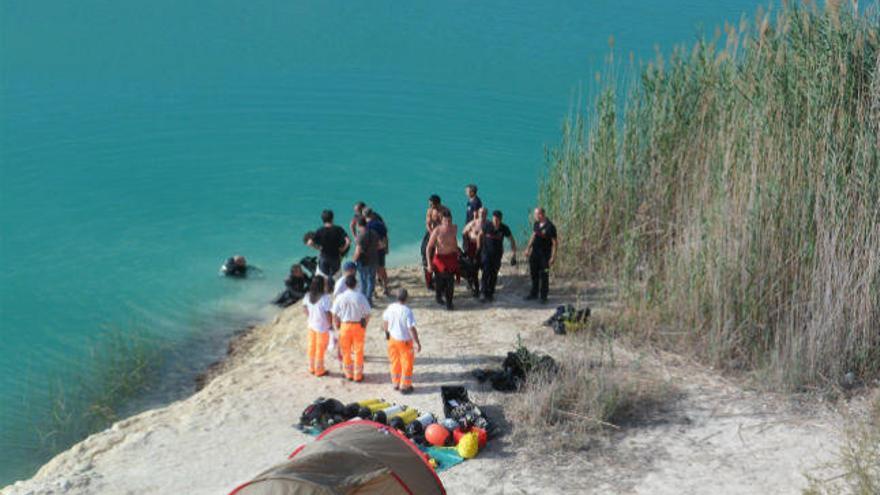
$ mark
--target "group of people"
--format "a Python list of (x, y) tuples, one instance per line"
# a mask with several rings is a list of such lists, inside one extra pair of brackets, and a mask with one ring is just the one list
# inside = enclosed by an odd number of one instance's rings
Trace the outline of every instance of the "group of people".
[[(504, 251), (504, 238), (509, 240), (512, 253), (510, 265), (517, 266), (517, 248), (515, 239), (510, 229), (503, 221), (503, 213), (499, 210), (492, 211), (491, 221), (474, 184), (465, 187), (467, 199), (461, 249), (458, 244), (458, 226), (453, 222), (451, 210), (442, 204), (441, 198), (436, 194), (429, 197), (425, 220), (425, 233), (422, 240), (421, 251), (426, 286), (435, 292), (435, 300), (451, 311), (454, 307), (454, 289), (457, 280), (464, 276), (474, 297), (479, 297), (481, 302), (493, 302)], [(531, 279), (531, 290), (525, 299), (539, 299), (546, 303), (549, 291), (549, 271), (555, 260), (558, 243), (556, 228), (547, 218), (543, 207), (534, 209), (534, 222), (532, 232), (525, 253), (529, 263)]]
[[(316, 273), (304, 302), (304, 311), (308, 319), (308, 371), (316, 376), (326, 376), (325, 356), (328, 349), (338, 348), (345, 378), (355, 382), (362, 382), (364, 374), (364, 351), (366, 336), (377, 280), (386, 296), (389, 292), (385, 261), (389, 248), (388, 230), (382, 217), (362, 202), (354, 205), (354, 215), (349, 226), (355, 245), (352, 261), (341, 263), (353, 244), (348, 234), (342, 227), (334, 224), (334, 213), (328, 209), (321, 213), (322, 227), (305, 235), (304, 243), (319, 251)], [(383, 315), (383, 330), (385, 334), (394, 388), (405, 394), (411, 393), (414, 356), (421, 348), (413, 312), (406, 304), (409, 295), (405, 288), (397, 292), (396, 301), (387, 307)], [(334, 281), (341, 268), (342, 275)]]
[[(327, 350), (338, 346), (345, 378), (354, 382), (362, 382), (364, 375), (364, 352), (367, 326), (371, 317), (371, 305), (365, 295), (358, 288), (358, 280), (351, 271), (356, 269), (353, 263), (347, 262), (345, 268), (349, 273), (340, 278), (331, 296), (326, 290), (327, 282), (323, 275), (316, 275), (312, 282), (309, 293), (304, 302), (304, 311), (308, 320), (308, 371), (318, 377), (326, 375), (325, 357)], [(387, 307), (383, 315), (383, 330), (386, 338), (392, 383), (395, 389), (406, 395), (413, 390), (412, 381), (415, 353), (421, 350), (414, 314), (406, 304), (408, 299), (407, 289), (400, 289), (397, 294), (396, 301)]]
[[(371, 315), (377, 283), (386, 296), (390, 296), (385, 261), (390, 247), (387, 225), (379, 214), (362, 202), (357, 202), (347, 231), (334, 223), (334, 211), (324, 210), (321, 215), (322, 226), (304, 236), (303, 243), (318, 251), (318, 258), (305, 258), (293, 266), (285, 282), (286, 290), (275, 302), (283, 307), (303, 298), (303, 308), (308, 320), (308, 371), (318, 377), (327, 375), (325, 356), (328, 351), (337, 350), (345, 378), (355, 382), (363, 381), (366, 331)], [(436, 194), (429, 197), (421, 250), (426, 286), (435, 292), (436, 301), (452, 311), (456, 283), (464, 278), (473, 294), (483, 302), (493, 302), (504, 250), (504, 238), (508, 239), (511, 247), (510, 265), (517, 265), (517, 245), (511, 230), (503, 221), (503, 213), (497, 209), (490, 214), (478, 195), (477, 185), (470, 184), (465, 189), (467, 200), (460, 248), (458, 226), (454, 223), (451, 211)], [(395, 301), (384, 310), (382, 327), (387, 343), (391, 379), (395, 389), (407, 394), (412, 391), (414, 357), (421, 347), (414, 314), (407, 304), (409, 294), (403, 287), (395, 294)], [(558, 243), (556, 229), (541, 207), (535, 209), (531, 236), (524, 253), (528, 260), (532, 287), (526, 298), (547, 301), (549, 289), (549, 271), (555, 260)], [(234, 256), (224, 265), (223, 274), (241, 278), (252, 268), (242, 256)], [(342, 262), (353, 246), (352, 261)], [(308, 263), (308, 274), (302, 269)]]
[[(349, 227), (352, 235), (355, 239), (355, 247), (353, 255), (353, 268), (359, 279), (359, 288), (372, 307), (377, 279), (385, 294), (389, 295), (387, 273), (385, 269), (386, 256), (390, 247), (387, 227), (381, 216), (362, 202), (357, 202), (354, 207), (354, 215)], [(352, 243), (348, 233), (341, 227), (334, 224), (334, 213), (330, 210), (324, 210), (321, 214), (322, 226), (315, 231), (305, 234), (304, 241), (307, 245), (319, 251), (317, 274), (322, 276), (327, 284), (326, 291), (330, 292), (330, 285), (341, 267), (342, 260), (350, 250)]]
[[(308, 353), (309, 371), (318, 377), (327, 374), (324, 359), (326, 349), (335, 347), (331, 332), (338, 331), (338, 347), (345, 378), (355, 382), (363, 381), (365, 341), (377, 279), (387, 296), (389, 285), (384, 261), (389, 249), (388, 230), (383, 218), (362, 202), (357, 202), (349, 229), (355, 240), (354, 260), (340, 264), (352, 244), (347, 232), (333, 223), (333, 211), (325, 210), (322, 214), (322, 227), (305, 237), (305, 243), (320, 252), (316, 273), (304, 305), (309, 324)], [(477, 186), (472, 184), (465, 188), (467, 199), (461, 249), (458, 243), (458, 227), (453, 221), (451, 211), (436, 194), (429, 197), (425, 220), (425, 231), (421, 247), (426, 286), (435, 291), (436, 301), (452, 311), (455, 285), (463, 275), (474, 295), (482, 302), (493, 302), (504, 250), (504, 239), (509, 239), (512, 253), (509, 263), (517, 265), (517, 245), (511, 230), (503, 221), (503, 213), (496, 209), (490, 218), (479, 196)], [(387, 343), (391, 380), (395, 389), (405, 393), (411, 393), (415, 353), (421, 349), (414, 313), (407, 305), (408, 291), (400, 288), (394, 302), (384, 311), (382, 326)], [(556, 228), (547, 217), (543, 208), (534, 209), (534, 225), (525, 251), (531, 278), (531, 289), (526, 298), (547, 302), (549, 290), (549, 270), (555, 261), (558, 242)], [(332, 281), (341, 267), (343, 274), (337, 281)]]

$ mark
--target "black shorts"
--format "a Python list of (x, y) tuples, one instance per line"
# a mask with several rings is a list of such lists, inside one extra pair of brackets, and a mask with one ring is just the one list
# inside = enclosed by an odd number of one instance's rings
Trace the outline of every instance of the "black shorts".
[(377, 252), (378, 256), (378, 266), (384, 268), (386, 265), (386, 253), (384, 249)]
[(332, 279), (340, 269), (341, 263), (341, 258), (336, 258), (326, 257), (322, 255), (319, 259), (318, 269), (327, 277)]

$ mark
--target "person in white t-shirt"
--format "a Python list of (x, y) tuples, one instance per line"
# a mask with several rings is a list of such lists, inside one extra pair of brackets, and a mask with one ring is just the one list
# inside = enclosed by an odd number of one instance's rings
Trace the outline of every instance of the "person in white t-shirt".
[[(333, 294), (334, 299), (347, 290), (345, 283), (346, 278), (350, 275), (355, 276), (357, 275), (357, 266), (354, 262), (348, 261), (343, 264), (343, 274), (335, 283)], [(360, 291), (360, 284), (358, 283), (354, 289)]]
[(309, 372), (319, 377), (327, 374), (324, 364), (324, 358), (332, 328), (331, 303), (330, 297), (325, 292), (325, 278), (317, 274), (312, 281), (308, 295), (303, 299), (304, 311), (308, 319), (308, 344), (307, 348)]
[(410, 394), (413, 390), (412, 381), (414, 361), (414, 345), (416, 352), (420, 352), (421, 348), (414, 315), (411, 309), (405, 304), (408, 298), (408, 293), (406, 289), (400, 289), (397, 295), (397, 301), (388, 306), (383, 315), (383, 326), (388, 342), (388, 353), (390, 364), (391, 379), (395, 390), (400, 390), (402, 394)]
[(363, 382), (365, 330), (370, 318), (370, 306), (365, 296), (355, 289), (357, 285), (356, 277), (351, 275), (345, 277), (346, 290), (334, 300), (331, 310), (333, 317), (334, 326), (339, 330), (339, 347), (342, 354), (344, 371), (346, 379), (356, 382)]

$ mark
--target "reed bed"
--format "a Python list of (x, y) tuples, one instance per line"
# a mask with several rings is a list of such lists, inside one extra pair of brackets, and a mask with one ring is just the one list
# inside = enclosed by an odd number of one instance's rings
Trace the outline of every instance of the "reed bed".
[(564, 123), (561, 142), (547, 152), (547, 169), (538, 195), (562, 233), (557, 270), (601, 275), (618, 282), (636, 329), (666, 344), (693, 349), (709, 363), (720, 367), (759, 370), (764, 383), (795, 391), (834, 382), (850, 372), (864, 381), (880, 373), (880, 24), (876, 10), (864, 13), (832, 0), (824, 6), (783, 5), (776, 12), (763, 11), (716, 36), (629, 70), (630, 83), (622, 91), (618, 75), (608, 77), (587, 109), (579, 109)]
[(145, 392), (156, 381), (166, 351), (165, 346), (144, 331), (133, 329), (126, 330), (111, 329), (104, 332), (90, 349), (89, 360), (72, 372), (73, 376), (52, 380), (49, 384), (50, 409), (33, 412), (32, 426), (39, 441), (34, 447), (45, 460), (95, 432), (102, 430), (121, 418), (120, 414), (130, 400)]

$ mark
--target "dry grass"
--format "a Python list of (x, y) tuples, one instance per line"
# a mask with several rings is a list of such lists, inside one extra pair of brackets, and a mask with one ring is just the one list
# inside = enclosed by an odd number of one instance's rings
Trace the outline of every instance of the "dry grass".
[(759, 370), (776, 387), (795, 390), (834, 383), (851, 371), (863, 382), (880, 375), (880, 108), (880, 25), (877, 12), (855, 13), (837, 1), (823, 8), (790, 2), (772, 14), (759, 11), (754, 20), (725, 27), (726, 39), (704, 40), (632, 71), (633, 82), (623, 97), (612, 74), (591, 108), (572, 117), (563, 130), (562, 142), (547, 154), (548, 170), (539, 196), (562, 233), (558, 268), (603, 275), (617, 281), (627, 307), (658, 326), (644, 330), (668, 329), (666, 340), (680, 349), (690, 348), (715, 367)]
[(564, 449), (575, 450), (589, 447), (600, 435), (657, 420), (659, 412), (678, 397), (673, 386), (659, 378), (660, 373), (647, 367), (640, 360), (624, 360), (614, 354), (614, 342), (610, 336), (596, 334), (601, 325), (594, 324), (580, 332), (568, 335), (564, 353), (556, 356), (559, 369), (555, 374), (541, 373), (531, 374), (520, 392), (514, 395), (508, 410), (515, 428), (513, 434), (517, 441), (537, 440), (529, 443), (551, 450)]
[(880, 493), (880, 395), (878, 395), (869, 414), (861, 420), (852, 420), (846, 431), (846, 437), (839, 453), (837, 461), (829, 467), (831, 472), (842, 473), (829, 479), (819, 480), (811, 477), (811, 487), (804, 491), (805, 495), (835, 495), (840, 494), (863, 495), (875, 495)]

